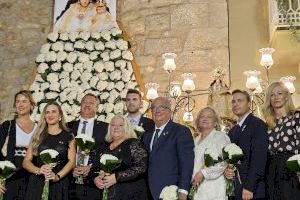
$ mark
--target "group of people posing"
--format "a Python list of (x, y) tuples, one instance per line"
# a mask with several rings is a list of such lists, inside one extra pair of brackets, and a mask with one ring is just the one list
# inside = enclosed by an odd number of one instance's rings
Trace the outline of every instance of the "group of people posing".
[[(0, 193), (4, 194), (4, 200), (40, 200), (42, 193), (45, 179), (50, 180), (49, 199), (56, 200), (100, 200), (103, 189), (108, 188), (108, 195), (110, 200), (158, 200), (163, 188), (170, 185), (178, 185), (178, 200), (187, 200), (191, 185), (197, 188), (193, 200), (226, 200), (226, 179), (235, 179), (235, 196), (228, 198), (239, 200), (261, 199), (280, 200), (295, 200), (300, 198), (300, 184), (297, 174), (288, 170), (285, 163), (291, 155), (299, 154), (300, 148), (300, 111), (295, 110), (290, 94), (285, 86), (278, 81), (270, 85), (267, 91), (263, 111), (265, 122), (253, 115), (250, 111), (250, 95), (245, 91), (235, 89), (232, 93), (232, 110), (238, 119), (236, 124), (227, 134), (219, 130), (219, 117), (213, 108), (205, 107), (198, 113), (195, 123), (198, 135), (194, 137), (188, 128), (171, 120), (172, 113), (170, 101), (166, 98), (160, 96), (151, 103), (152, 119), (144, 117), (139, 111), (142, 105), (142, 97), (138, 90), (128, 90), (125, 103), (129, 115), (116, 114), (112, 119), (109, 124), (95, 120), (99, 99), (92, 94), (86, 94), (81, 102), (80, 119), (66, 124), (61, 106), (55, 102), (48, 103), (43, 110), (40, 121), (36, 124), (29, 118), (35, 104), (29, 91), (20, 91), (15, 95), (14, 104), (17, 114), (14, 120), (3, 122), (0, 128), (0, 159), (12, 161), (17, 166), (17, 172), (7, 180), (5, 185), (0, 185)], [(212, 149), (222, 156), (222, 148), (230, 143), (234, 143), (242, 149), (244, 156), (241, 162), (236, 166), (237, 170), (233, 170), (223, 163), (210, 167), (204, 167), (204, 154), (207, 149)], [(74, 137), (79, 134), (85, 134), (95, 139), (95, 146), (85, 158), (85, 166), (76, 165), (78, 151)], [(100, 157), (104, 154), (112, 154), (122, 161), (120, 167), (114, 170), (112, 174), (99, 175), (100, 167)], [(43, 164), (38, 155), (44, 149), (54, 149), (59, 152), (59, 162), (53, 167)], [(138, 125), (143, 127), (145, 131), (141, 139), (137, 137), (133, 127)], [(84, 176), (84, 184), (77, 184), (75, 180), (79, 176)]]

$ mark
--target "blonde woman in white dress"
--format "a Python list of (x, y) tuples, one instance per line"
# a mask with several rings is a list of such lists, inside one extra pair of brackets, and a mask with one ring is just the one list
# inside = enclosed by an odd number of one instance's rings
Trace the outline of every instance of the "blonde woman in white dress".
[(196, 124), (197, 130), (201, 133), (195, 139), (195, 152), (194, 171), (193, 175), (192, 184), (197, 187), (197, 189), (194, 196), (194, 200), (227, 200), (226, 191), (226, 186), (225, 179), (223, 173), (226, 167), (226, 163), (222, 162), (208, 168), (204, 167), (204, 153), (209, 149), (217, 152), (221, 157), (222, 153), (222, 148), (226, 145), (230, 143), (230, 139), (224, 132), (218, 131), (214, 128), (218, 125), (219, 120), (217, 115), (215, 111), (210, 107), (206, 107), (200, 111), (196, 119)]

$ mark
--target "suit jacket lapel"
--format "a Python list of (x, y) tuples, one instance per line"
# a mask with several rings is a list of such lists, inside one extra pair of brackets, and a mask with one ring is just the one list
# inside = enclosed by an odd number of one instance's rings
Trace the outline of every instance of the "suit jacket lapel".
[(163, 142), (166, 140), (171, 133), (172, 131), (172, 123), (174, 123), (170, 120), (163, 130), (161, 134), (158, 139), (157, 144), (156, 142), (155, 146), (153, 146), (151, 153), (155, 153), (155, 151), (161, 147)]
[(10, 126), (9, 124), (10, 128), (8, 126), (7, 132), (9, 128), (9, 132), (7, 133), (9, 136), (7, 147), (7, 159), (13, 162), (14, 162), (15, 149), (16, 143), (16, 121), (14, 120), (12, 120)]
[(78, 132), (78, 131), (80, 120), (76, 120), (78, 121), (74, 121), (76, 122), (74, 123), (72, 128), (74, 132), (74, 135), (77, 136)]

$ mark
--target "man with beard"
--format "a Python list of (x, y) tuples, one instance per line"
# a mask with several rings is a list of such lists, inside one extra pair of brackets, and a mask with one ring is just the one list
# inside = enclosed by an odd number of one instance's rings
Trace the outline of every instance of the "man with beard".
[[(68, 127), (72, 130), (75, 136), (79, 134), (85, 134), (95, 139), (95, 145), (88, 156), (85, 156), (84, 163), (87, 166), (79, 166), (77, 165), (73, 171), (73, 177), (71, 177), (70, 199), (75, 200), (101, 200), (101, 191), (95, 186), (93, 181), (93, 177), (96, 176), (93, 166), (95, 161), (94, 157), (95, 157), (97, 151), (101, 152), (105, 144), (104, 139), (108, 128), (108, 124), (103, 122), (97, 121), (95, 118), (99, 103), (98, 99), (95, 95), (91, 94), (86, 94), (82, 99), (81, 103), (80, 118), (79, 120), (68, 123)], [(76, 177), (83, 176), (84, 178), (84, 184), (82, 185), (75, 183)]]
[(145, 117), (141, 114), (140, 110), (142, 107), (142, 98), (141, 93), (137, 90), (133, 89), (129, 89), (126, 96), (126, 105), (128, 113), (128, 118), (132, 125), (135, 126), (142, 126), (145, 131), (146, 132), (155, 128), (153, 127), (155, 126), (153, 120)]

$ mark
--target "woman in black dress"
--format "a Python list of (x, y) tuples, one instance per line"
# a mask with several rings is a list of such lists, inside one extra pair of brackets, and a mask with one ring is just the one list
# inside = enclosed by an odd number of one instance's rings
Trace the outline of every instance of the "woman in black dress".
[(295, 110), (290, 93), (283, 83), (279, 82), (273, 82), (267, 89), (265, 104), (263, 110), (264, 117), (268, 126), (269, 140), (269, 156), (267, 168), (267, 195), (269, 200), (295, 200), (300, 198), (300, 185), (296, 173), (289, 171), (286, 166), (287, 159), (291, 156), (300, 153), (300, 112)]
[[(46, 105), (42, 113), (37, 129), (29, 146), (23, 162), (23, 167), (31, 173), (25, 198), (27, 200), (40, 200), (42, 193), (45, 179), (50, 180), (49, 195), (49, 200), (68, 200), (68, 188), (69, 184), (68, 175), (75, 166), (75, 154), (76, 150), (75, 145), (75, 141), (73, 136), (66, 127), (64, 117), (60, 106), (55, 102), (51, 102)], [(40, 152), (47, 149), (53, 149), (59, 152), (59, 161), (53, 169), (48, 165), (43, 164), (39, 156)]]
[[(146, 151), (143, 147), (142, 143), (138, 140), (136, 135), (130, 123), (127, 118), (121, 115), (115, 115), (112, 119), (109, 125), (108, 133), (106, 136), (106, 141), (109, 143), (104, 153), (113, 155), (122, 160), (121, 167), (115, 170), (113, 174), (106, 176), (103, 179), (99, 176), (94, 179), (96, 186), (102, 190), (106, 186), (109, 190), (109, 200), (147, 200), (147, 190), (145, 178), (145, 174), (147, 167), (147, 155)], [(100, 163), (100, 158), (97, 163), (101, 164)]]
[(35, 104), (30, 91), (22, 90), (15, 94), (14, 101), (14, 106), (16, 110), (16, 118), (12, 120), (5, 121), (0, 127), (0, 149), (2, 149), (1, 156), (1, 160), (8, 160), (15, 164), (17, 168), (17, 172), (13, 176), (6, 180), (6, 186), (0, 185), (0, 193), (4, 193), (4, 200), (23, 200), (26, 192), (26, 188), (28, 181), (29, 173), (22, 168), (22, 163), (28, 146), (31, 138), (36, 127), (36, 125), (30, 118), (31, 113), (34, 108)]

